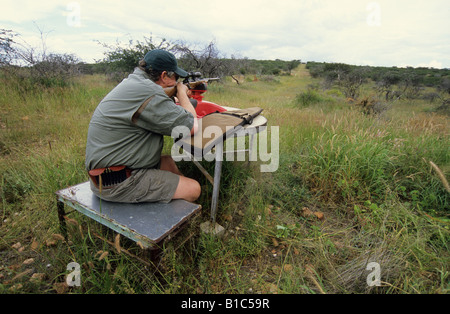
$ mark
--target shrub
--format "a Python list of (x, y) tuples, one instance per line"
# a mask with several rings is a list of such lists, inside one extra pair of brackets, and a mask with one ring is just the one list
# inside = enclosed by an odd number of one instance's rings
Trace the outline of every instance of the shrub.
[(142, 41), (130, 39), (127, 46), (119, 42), (114, 45), (110, 45), (99, 42), (98, 43), (109, 50), (104, 53), (105, 58), (97, 63), (104, 66), (104, 70), (108, 72), (124, 72), (129, 73), (133, 71), (133, 70), (144, 57), (147, 52), (156, 49), (163, 49), (168, 50), (171, 44), (164, 39), (162, 39), (157, 45), (151, 36), (149, 37), (144, 37), (144, 41)]
[(2, 72), (2, 76), (9, 80), (16, 80), (21, 90), (38, 90), (42, 88), (55, 87), (60, 87), (68, 85), (73, 77), (80, 74), (79, 67), (79, 61), (77, 57), (71, 54), (66, 54), (48, 53), (45, 48), (46, 47), (41, 30), (42, 49), (37, 49), (29, 45), (25, 42), (21, 43), (19, 35), (0, 28), (0, 63)]
[(324, 100), (323, 99), (318, 93), (318, 92), (312, 89), (305, 90), (307, 91), (302, 92), (296, 96), (295, 101), (296, 104), (301, 106), (302, 107), (308, 107), (311, 105), (319, 103)]

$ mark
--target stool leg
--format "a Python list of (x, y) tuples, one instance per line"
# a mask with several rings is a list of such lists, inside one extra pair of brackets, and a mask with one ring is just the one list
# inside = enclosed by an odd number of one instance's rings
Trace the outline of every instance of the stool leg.
[(66, 215), (64, 207), (64, 203), (58, 199), (57, 200), (57, 206), (58, 216), (60, 224), (61, 231), (65, 239), (67, 240), (67, 229), (66, 222), (64, 216)]

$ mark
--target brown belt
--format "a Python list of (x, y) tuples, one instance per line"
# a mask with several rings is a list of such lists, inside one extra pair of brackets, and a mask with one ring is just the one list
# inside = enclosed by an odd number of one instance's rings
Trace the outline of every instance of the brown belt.
[(97, 188), (104, 187), (108, 188), (120, 183), (124, 181), (131, 176), (131, 172), (132, 170), (125, 166), (112, 166), (110, 167), (94, 169), (87, 171), (92, 181)]

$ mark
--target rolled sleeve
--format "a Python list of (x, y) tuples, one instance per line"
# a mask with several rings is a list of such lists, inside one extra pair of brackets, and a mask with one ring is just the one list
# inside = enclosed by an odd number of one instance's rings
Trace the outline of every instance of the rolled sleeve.
[(150, 101), (141, 114), (136, 122), (138, 126), (152, 132), (164, 135), (170, 136), (174, 128), (178, 126), (184, 126), (192, 130), (194, 123), (194, 118), (192, 114), (180, 106), (175, 104), (172, 100), (165, 95), (156, 94)]

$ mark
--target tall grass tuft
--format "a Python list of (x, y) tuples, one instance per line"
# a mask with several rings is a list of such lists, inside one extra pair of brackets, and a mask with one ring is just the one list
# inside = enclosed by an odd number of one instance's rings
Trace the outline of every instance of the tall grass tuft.
[(304, 154), (299, 159), (292, 173), (308, 183), (310, 190), (323, 200), (338, 203), (354, 204), (368, 201), (382, 203), (393, 198), (399, 198), (412, 203), (422, 210), (431, 211), (442, 211), (450, 205), (449, 195), (441, 181), (427, 162), (433, 160), (440, 164), (448, 164), (446, 141), (436, 141), (436, 137), (423, 135), (419, 137), (405, 138), (401, 129), (397, 129), (389, 123), (367, 117), (355, 111), (348, 113), (344, 116), (334, 116), (323, 123), (324, 130), (315, 132), (303, 145)]

